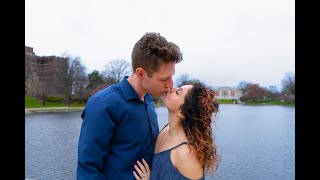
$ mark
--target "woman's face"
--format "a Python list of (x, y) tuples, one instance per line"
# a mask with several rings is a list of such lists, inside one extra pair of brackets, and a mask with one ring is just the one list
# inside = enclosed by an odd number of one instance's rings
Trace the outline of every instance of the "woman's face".
[(182, 104), (184, 103), (185, 97), (189, 90), (192, 89), (193, 86), (191, 85), (185, 85), (179, 88), (173, 88), (163, 96), (161, 98), (164, 104), (168, 109), (170, 111), (175, 112), (179, 112), (180, 109), (179, 109)]

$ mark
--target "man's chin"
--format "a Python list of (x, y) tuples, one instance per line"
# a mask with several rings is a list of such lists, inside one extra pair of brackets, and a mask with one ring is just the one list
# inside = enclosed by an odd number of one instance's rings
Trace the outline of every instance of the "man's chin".
[(167, 95), (167, 92), (166, 92), (162, 93), (163, 94), (159, 97), (161, 98), (159, 99), (163, 101)]
[(149, 92), (152, 96), (153, 97), (159, 98), (163, 95), (162, 94), (158, 94)]

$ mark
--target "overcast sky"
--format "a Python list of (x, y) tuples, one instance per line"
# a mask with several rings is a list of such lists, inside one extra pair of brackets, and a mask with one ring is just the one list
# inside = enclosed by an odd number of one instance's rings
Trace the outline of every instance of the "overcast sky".
[(155, 1), (151, 0), (57, 0), (25, 0), (25, 45), (34, 48), (35, 55), (42, 56), (60, 56), (66, 52), (71, 55), (80, 57), (88, 72), (95, 70), (101, 71), (108, 62), (115, 59), (124, 59), (131, 63), (131, 52), (135, 42), (147, 32), (158, 32), (168, 40), (178, 45), (183, 53), (183, 61), (176, 65), (175, 80), (180, 75), (186, 73), (212, 86), (237, 86), (242, 81), (257, 83), (265, 87), (276, 85), (279, 89), (285, 72), (295, 72), (295, 4), (294, 0), (168, 0)]

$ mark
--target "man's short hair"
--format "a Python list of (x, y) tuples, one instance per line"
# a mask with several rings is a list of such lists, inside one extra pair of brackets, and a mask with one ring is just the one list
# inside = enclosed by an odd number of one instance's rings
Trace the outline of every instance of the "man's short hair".
[(149, 77), (152, 77), (153, 73), (157, 71), (162, 63), (167, 63), (171, 62), (178, 63), (182, 61), (182, 53), (177, 45), (171, 42), (168, 42), (164, 37), (159, 34), (161, 33), (156, 33), (150, 32), (152, 33), (147, 33), (139, 40), (135, 44), (131, 55), (133, 72), (140, 67), (144, 69), (147, 73)]

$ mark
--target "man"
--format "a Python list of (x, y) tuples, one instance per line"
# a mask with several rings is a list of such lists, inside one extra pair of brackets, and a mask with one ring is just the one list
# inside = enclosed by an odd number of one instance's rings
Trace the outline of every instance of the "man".
[(159, 132), (157, 117), (151, 96), (160, 96), (173, 87), (172, 77), (175, 72), (175, 64), (182, 61), (182, 54), (178, 46), (173, 43), (168, 41), (158, 33), (146, 33), (134, 46), (131, 57), (133, 73), (129, 76), (124, 77), (121, 82), (104, 89), (96, 93), (89, 99), (81, 116), (83, 120), (79, 139), (78, 152), (77, 180), (94, 180), (101, 179), (122, 180), (135, 179), (132, 173), (134, 171), (133, 167), (137, 160), (146, 160), (148, 164), (152, 164), (152, 158), (154, 154), (154, 146), (156, 138)]

